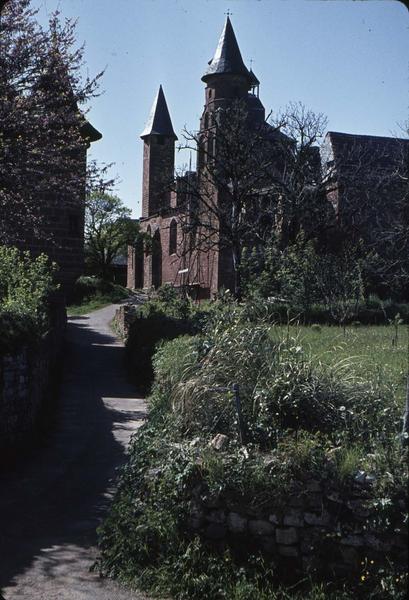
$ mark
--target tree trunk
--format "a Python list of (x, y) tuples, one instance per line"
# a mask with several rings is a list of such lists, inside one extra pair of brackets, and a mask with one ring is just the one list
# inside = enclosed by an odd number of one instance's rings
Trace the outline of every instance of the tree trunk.
[(234, 245), (232, 249), (233, 258), (234, 280), (234, 296), (236, 300), (241, 301), (242, 297), (241, 280), (241, 248), (236, 245)]

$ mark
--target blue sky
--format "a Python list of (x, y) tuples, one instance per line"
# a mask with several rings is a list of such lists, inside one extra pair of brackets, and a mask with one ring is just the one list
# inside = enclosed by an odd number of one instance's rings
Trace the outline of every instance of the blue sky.
[[(227, 9), (232, 12), (231, 19), (244, 60), (248, 66), (253, 59), (253, 69), (261, 82), (260, 97), (268, 111), (277, 111), (291, 101), (302, 101), (308, 108), (327, 114), (330, 130), (377, 135), (392, 135), (398, 132), (397, 124), (408, 119), (409, 91), (409, 13), (403, 4), (395, 0), (369, 0), (365, 1), (335, 0), (32, 0), (32, 5), (40, 7), (40, 17), (43, 21), (48, 13), (58, 8), (63, 16), (78, 18), (78, 41), (87, 43), (85, 55), (89, 74), (93, 75), (106, 68), (102, 83), (103, 94), (92, 102), (88, 118), (103, 134), (103, 139), (92, 146), (92, 157), (106, 163), (115, 162), (113, 173), (120, 177), (116, 192), (133, 211), (134, 216), (140, 216), (142, 179), (142, 142), (139, 137), (160, 83), (163, 87), (175, 130), (180, 139), (182, 128), (197, 129), (204, 102), (204, 85), (200, 79), (215, 50)], [(182, 167), (189, 159), (184, 153), (177, 153), (177, 164)]]

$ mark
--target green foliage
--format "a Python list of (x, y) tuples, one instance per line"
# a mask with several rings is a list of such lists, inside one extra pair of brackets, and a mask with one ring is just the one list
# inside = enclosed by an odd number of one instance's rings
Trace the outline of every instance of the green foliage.
[(112, 264), (115, 258), (121, 254), (127, 254), (127, 244), (135, 244), (141, 235), (138, 223), (131, 219), (131, 212), (118, 197), (105, 193), (99, 193), (94, 191), (86, 198), (85, 223), (85, 259), (89, 271), (105, 279), (109, 279), (111, 275)]
[(189, 320), (179, 319), (166, 316), (160, 313), (156, 313), (145, 316), (139, 314), (135, 319), (130, 328), (126, 344), (126, 362), (128, 371), (135, 380), (137, 384), (145, 389), (149, 387), (153, 379), (152, 358), (156, 348), (161, 340), (169, 340), (182, 335), (191, 334), (195, 333), (195, 329)]
[(48, 329), (48, 317), (47, 302), (50, 295), (54, 290), (53, 278), (54, 266), (50, 265), (49, 260), (44, 254), (32, 260), (28, 252), (23, 253), (12, 247), (0, 246), (0, 353), (7, 353), (20, 345), (36, 339)]
[(71, 297), (71, 301), (67, 309), (68, 315), (73, 316), (85, 314), (93, 311), (113, 303), (119, 303), (128, 298), (130, 294), (129, 290), (117, 284), (112, 283), (103, 279), (91, 276), (81, 276), (76, 280)]
[[(245, 424), (247, 440), (269, 448), (285, 430), (303, 430), (324, 432), (332, 436), (335, 442), (342, 436), (360, 440), (364, 443), (374, 436), (378, 438), (389, 433), (395, 434), (399, 431), (400, 407), (398, 401), (389, 398), (388, 390), (378, 382), (362, 382), (352, 375), (348, 361), (329, 366), (311, 358), (303, 349), (298, 338), (288, 337), (283, 339), (272, 325), (248, 323), (230, 309), (217, 323), (213, 322), (211, 332), (196, 341), (196, 352), (192, 352), (192, 341), (179, 340), (179, 355), (183, 356), (182, 345), (188, 358), (183, 358), (183, 367), (178, 368), (173, 346), (163, 348), (156, 361), (158, 387), (165, 381), (167, 402), (177, 416), (180, 430), (189, 435), (223, 433), (235, 438), (237, 430), (237, 415), (232, 393), (218, 391), (222, 388), (231, 389), (234, 383), (239, 385), (242, 411)], [(173, 371), (181, 375), (178, 382)], [(385, 410), (389, 412), (385, 423)]]
[(90, 276), (80, 276), (75, 283), (72, 299), (72, 304), (81, 304), (95, 298), (101, 298), (114, 303), (126, 299), (129, 295), (129, 291), (119, 285), (114, 284), (101, 278)]
[[(223, 298), (207, 307), (206, 320), (199, 336), (181, 336), (158, 345), (153, 358), (154, 382), (149, 400), (149, 421), (133, 438), (128, 461), (121, 474), (117, 493), (107, 519), (100, 529), (101, 572), (136, 584), (158, 594), (187, 599), (234, 599), (239, 600), (348, 598), (352, 597), (403, 598), (404, 579), (386, 566), (377, 574), (369, 567), (351, 589), (342, 586), (293, 581), (290, 589), (284, 587), (274, 564), (238, 545), (223, 546), (213, 545), (194, 535), (188, 526), (193, 501), (218, 498), (228, 506), (240, 504), (256, 511), (266, 505), (285, 506), (289, 495), (302, 493), (305, 478), (312, 478), (339, 489), (348, 497), (360, 472), (376, 475), (368, 495), (373, 528), (385, 535), (403, 521), (401, 505), (406, 496), (407, 470), (404, 453), (397, 437), (400, 430), (400, 403), (389, 382), (380, 376), (369, 380), (359, 375), (352, 360), (343, 361), (327, 352), (325, 345), (329, 333), (335, 338), (340, 330), (324, 327), (308, 330), (318, 347), (309, 349), (302, 339), (306, 330), (271, 325), (265, 303), (257, 302), (240, 305)], [(245, 446), (238, 439), (238, 418), (231, 389), (233, 383), (239, 383), (242, 412), (246, 430)], [(347, 332), (335, 346), (347, 349), (351, 339), (366, 334), (366, 327)], [(227, 447), (217, 452), (209, 443), (217, 432), (228, 434)], [(392, 326), (381, 330), (390, 347), (394, 331)], [(173, 291), (165, 290), (165, 307), (176, 300)], [(157, 312), (155, 317), (137, 319), (148, 326), (152, 318), (165, 318)], [(139, 336), (135, 328), (135, 347)]]

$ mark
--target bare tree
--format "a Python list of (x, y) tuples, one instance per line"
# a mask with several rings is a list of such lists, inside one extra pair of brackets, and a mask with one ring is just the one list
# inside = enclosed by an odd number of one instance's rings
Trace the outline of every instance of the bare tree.
[(321, 180), (318, 149), (314, 145), (322, 134), (326, 122), (324, 117), (308, 111), (301, 105), (292, 105), (271, 124), (265, 122), (257, 125), (252, 122), (243, 102), (235, 101), (227, 108), (217, 110), (213, 122), (208, 130), (195, 133), (185, 131), (185, 147), (197, 152), (198, 177), (187, 181), (186, 210), (182, 218), (182, 227), (189, 241), (183, 245), (182, 253), (218, 251), (230, 254), (233, 266), (234, 296), (240, 300), (242, 294), (241, 275), (242, 254), (245, 247), (256, 247), (263, 248), (273, 231), (278, 232), (284, 246), (294, 240), (302, 227), (314, 236), (330, 216), (330, 206), (325, 197), (325, 183)]

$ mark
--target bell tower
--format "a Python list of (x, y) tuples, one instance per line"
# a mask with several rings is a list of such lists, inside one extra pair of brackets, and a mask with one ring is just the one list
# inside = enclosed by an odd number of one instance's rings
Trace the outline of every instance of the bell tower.
[(144, 142), (143, 169), (142, 214), (142, 219), (157, 214), (161, 209), (170, 208), (171, 189), (170, 185), (174, 176), (174, 158), (175, 154), (174, 145), (177, 138), (174, 132), (170, 116), (162, 87), (160, 86), (144, 130), (140, 136)]
[(202, 77), (202, 81), (206, 83), (205, 94), (205, 106), (200, 125), (201, 131), (205, 131), (212, 126), (215, 112), (219, 107), (223, 108), (234, 100), (246, 100), (247, 96), (252, 84), (252, 78), (250, 73), (243, 61), (241, 53), (228, 15), (214, 55), (205, 73)]

